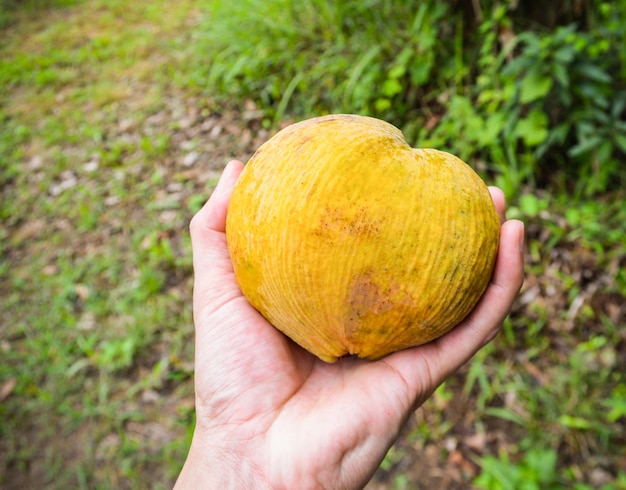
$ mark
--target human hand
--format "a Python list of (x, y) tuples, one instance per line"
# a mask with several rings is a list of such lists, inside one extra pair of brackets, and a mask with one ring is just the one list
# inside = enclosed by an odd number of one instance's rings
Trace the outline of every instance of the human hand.
[(175, 488), (280, 488), (293, 489), (324, 488), (343, 489), (364, 487), (374, 473), (411, 413), (426, 400), (443, 381), (496, 336), (523, 282), (523, 222), (504, 219), (504, 195), (498, 188), (489, 188), (502, 222), (500, 246), (491, 283), (475, 310), (458, 326), (443, 337), (424, 345), (397, 352), (375, 362), (348, 357), (331, 364), (322, 361), (298, 346), (267, 322), (245, 299), (236, 282), (226, 242), (225, 223), (228, 200), (244, 164), (234, 160), (228, 164), (211, 198), (194, 217), (190, 225), (195, 273), (193, 307), (196, 332), (195, 350), (196, 425), (189, 454)]

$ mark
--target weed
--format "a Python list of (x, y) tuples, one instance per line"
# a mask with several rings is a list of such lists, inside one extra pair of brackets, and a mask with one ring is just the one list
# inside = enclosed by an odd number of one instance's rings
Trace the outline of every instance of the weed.
[(518, 463), (512, 463), (507, 454), (500, 454), (499, 459), (488, 455), (479, 461), (483, 471), (479, 477), (472, 482), (479, 488), (487, 490), (513, 490), (522, 489), (529, 490), (552, 489), (562, 488), (562, 484), (557, 476), (556, 465), (556, 452), (552, 450), (546, 450), (532, 449), (525, 453), (523, 459)]

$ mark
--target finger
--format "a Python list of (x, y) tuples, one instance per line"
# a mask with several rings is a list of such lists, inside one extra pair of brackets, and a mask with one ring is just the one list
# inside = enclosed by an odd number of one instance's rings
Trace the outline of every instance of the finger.
[(227, 246), (224, 234), (227, 209), (228, 203), (238, 177), (243, 169), (243, 163), (233, 160), (227, 164), (214, 191), (209, 199), (193, 218), (190, 223), (190, 231), (194, 264), (195, 269), (203, 268), (202, 263), (209, 259), (212, 252), (220, 252)]
[(193, 239), (195, 234), (199, 234), (208, 229), (220, 232), (225, 232), (225, 224), (228, 201), (238, 178), (244, 167), (240, 161), (232, 160), (226, 166), (214, 191), (209, 199), (201, 209), (194, 217), (190, 225)]
[(234, 282), (228, 279), (232, 273), (232, 265), (227, 246), (225, 231), (225, 225), (228, 202), (238, 177), (243, 169), (243, 164), (238, 161), (230, 161), (226, 167), (217, 185), (210, 198), (202, 208), (191, 220), (190, 229), (193, 258), (194, 276), (194, 301), (198, 307), (205, 305), (219, 298), (225, 300), (237, 292)]
[(505, 214), (505, 204), (506, 204), (504, 192), (500, 188), (493, 186), (489, 186), (488, 189), (490, 193), (498, 214), (500, 218), (501, 223), (504, 223), (506, 219)]

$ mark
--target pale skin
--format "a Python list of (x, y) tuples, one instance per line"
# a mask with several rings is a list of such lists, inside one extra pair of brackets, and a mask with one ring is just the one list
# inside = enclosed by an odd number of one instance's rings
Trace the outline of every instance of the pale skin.
[(392, 354), (376, 362), (347, 357), (332, 364), (321, 361), (292, 342), (268, 323), (243, 297), (235, 279), (226, 241), (225, 224), (228, 200), (243, 166), (240, 161), (230, 161), (208, 203), (193, 217), (190, 227), (195, 275), (193, 303), (195, 330), (195, 383), (196, 425), (189, 454), (176, 484), (177, 489), (226, 488), (267, 489), (361, 489), (370, 479), (411, 414), (430, 397), (434, 390), (496, 336), (523, 283), (523, 222), (505, 219), (503, 194), (498, 188), (489, 188), (502, 223), (500, 245), (493, 277), (485, 294), (473, 312), (456, 328), (436, 341)]

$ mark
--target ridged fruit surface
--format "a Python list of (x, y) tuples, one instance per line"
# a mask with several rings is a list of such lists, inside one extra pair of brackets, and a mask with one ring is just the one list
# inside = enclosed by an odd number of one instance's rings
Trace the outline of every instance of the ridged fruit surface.
[(400, 349), (422, 344), (441, 336), (462, 321), (475, 306), (490, 281), (499, 242), (500, 221), (485, 183), (467, 164), (451, 154), (431, 149), (413, 149), (406, 143), (400, 130), (384, 121), (356, 115), (331, 115), (306, 120), (283, 129), (259, 148), (247, 164), (234, 189), (228, 209), (226, 229), (228, 245), (238, 284), (250, 303), (274, 326), (317, 357), (330, 362), (347, 354), (375, 360)]

